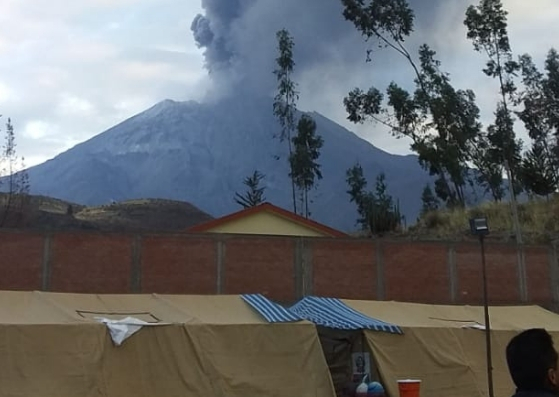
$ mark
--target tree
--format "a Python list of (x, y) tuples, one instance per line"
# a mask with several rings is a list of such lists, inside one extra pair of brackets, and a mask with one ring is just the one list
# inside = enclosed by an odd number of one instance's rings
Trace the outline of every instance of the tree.
[(321, 136), (316, 134), (316, 123), (309, 115), (303, 115), (300, 119), (297, 126), (297, 135), (292, 138), (294, 150), (290, 157), (291, 172), (290, 176), (294, 181), (300, 193), (301, 201), (301, 214), (307, 218), (310, 216), (309, 205), (309, 191), (316, 186), (316, 181), (322, 179), (322, 174), (320, 165), (317, 161), (320, 156), (320, 150), (323, 145), (323, 140)]
[(558, 163), (559, 163), (559, 54), (555, 49), (551, 49), (548, 54), (545, 64), (546, 74), (546, 78), (543, 84), (543, 86), (548, 112), (547, 111), (548, 123), (553, 127), (554, 133), (554, 141), (553, 150)]
[(421, 197), (422, 203), (421, 216), (429, 212), (437, 210), (439, 208), (439, 204), (438, 200), (434, 194), (429, 184), (424, 187)]
[(537, 195), (548, 197), (551, 193), (555, 192), (558, 182), (556, 166), (552, 161), (545, 148), (541, 143), (535, 142), (530, 150), (526, 154), (522, 162), (521, 177), (523, 183), (527, 190)]
[(524, 106), (517, 114), (524, 124), (532, 143), (531, 148), (526, 154), (522, 163), (522, 177), (525, 188), (533, 193), (546, 196), (556, 190), (559, 179), (558, 169), (559, 165), (559, 147), (558, 143), (559, 121), (559, 56), (553, 48), (548, 54), (545, 67), (547, 72), (545, 77), (534, 64), (531, 57), (527, 54), (520, 57), (520, 63), (522, 72), (524, 89), (519, 96), (519, 102)]
[[(292, 136), (295, 129), (296, 108), (296, 102), (299, 98), (296, 83), (291, 79), (295, 64), (293, 57), (294, 40), (285, 28), (277, 32), (276, 36), (278, 43), (278, 48), (279, 56), (276, 58), (277, 68), (274, 72), (278, 81), (277, 93), (274, 99), (273, 106), (273, 112), (279, 122), (281, 127), (281, 131), (279, 136), (280, 142), (287, 141), (289, 153), (289, 158), (291, 158), (293, 152), (292, 143)], [(294, 177), (291, 177), (293, 212), (297, 214), (297, 208)], [(294, 170), (290, 167), (290, 176)]]
[(356, 223), (361, 226), (362, 230), (368, 229), (372, 235), (381, 235), (387, 232), (395, 231), (400, 227), (402, 219), (398, 203), (394, 203), (393, 199), (387, 192), (386, 178), (384, 173), (379, 174), (376, 179), (375, 192), (366, 191), (367, 185), (367, 181), (363, 174), (363, 170), (360, 164), (358, 163), (346, 171), (346, 181), (349, 187), (348, 193), (350, 197), (350, 201), (356, 204), (359, 217)]
[(464, 188), (467, 183), (470, 154), (469, 149), (480, 133), (479, 110), (475, 102), (475, 94), (470, 90), (456, 90), (451, 86), (449, 75), (440, 71), (440, 62), (435, 59), (435, 53), (426, 44), (419, 49), (419, 67), (414, 67), (418, 72), (415, 82), (417, 91), (411, 94), (393, 82), (387, 88), (388, 109), (384, 109), (382, 104), (383, 96), (377, 89), (371, 88), (366, 94), (355, 88), (344, 101), (351, 122), (362, 122), (367, 119), (380, 120), (385, 116), (383, 123), (391, 128), (393, 134), (398, 137), (408, 137), (412, 140), (411, 149), (418, 154), (420, 164), (432, 175), (437, 177), (435, 191), (438, 197), (450, 206), (465, 206), (465, 195)]
[(16, 147), (17, 147), (14, 130), (11, 119), (8, 119), (6, 125), (5, 139), (0, 156), (0, 176), (4, 177), (0, 183), (5, 185), (3, 189), (4, 195), (3, 211), (0, 218), (0, 227), (4, 227), (10, 215), (15, 216), (16, 219), (20, 219), (23, 215), (24, 210), (29, 198), (29, 193), (30, 189), (29, 178), (25, 166), (24, 158), (17, 155)]
[[(363, 0), (341, 0), (344, 7), (343, 14), (346, 20), (352, 21), (356, 28), (368, 40), (375, 39), (376, 43), (379, 48), (390, 48), (407, 59), (415, 71), (416, 75), (420, 75), (411, 55), (403, 44), (413, 30), (414, 20), (414, 13), (406, 0), (370, 0), (366, 6)], [(372, 48), (367, 51), (367, 61), (371, 61)]]
[(509, 105), (516, 90), (513, 78), (520, 67), (518, 63), (513, 60), (507, 29), (508, 25), (507, 18), (507, 13), (500, 0), (481, 0), (478, 6), (471, 6), (467, 9), (464, 23), (468, 29), (467, 38), (473, 41), (474, 50), (487, 54), (488, 60), (484, 72), (487, 76), (498, 79), (499, 83), (501, 100), (497, 108), (495, 126), (493, 133), (489, 138), (492, 144), (493, 153), (497, 160), (504, 164), (508, 179), (513, 221), (518, 243), (522, 244), (522, 235), (518, 215), (516, 196), (518, 191), (516, 182), (520, 168), (520, 158), (518, 154), (521, 150), (521, 143), (516, 138), (514, 130), (514, 122)]
[[(490, 146), (489, 152), (491, 161), (495, 164), (502, 164), (504, 169), (509, 177), (508, 180), (511, 199), (511, 203), (513, 203), (513, 208), (516, 208), (516, 196), (522, 192), (522, 185), (519, 176), (521, 169), (522, 156), (521, 152), (523, 144), (521, 140), (516, 138), (514, 132), (514, 121), (511, 112), (507, 111), (503, 103), (498, 103), (495, 115), (495, 122), (487, 128), (487, 136)], [(511, 138), (511, 132), (512, 130), (512, 144), (502, 144)]]
[(243, 183), (248, 189), (244, 194), (236, 193), (234, 199), (236, 203), (240, 205), (244, 208), (254, 207), (266, 201), (265, 197), (263, 195), (266, 188), (260, 186), (261, 181), (266, 177), (256, 169), (251, 176), (246, 177), (243, 181)]
[(396, 231), (401, 225), (402, 218), (399, 206), (399, 202), (394, 203), (393, 198), (387, 192), (387, 187), (385, 174), (381, 173), (376, 177), (375, 194), (371, 196), (373, 197), (370, 216), (369, 214), (370, 229), (372, 234), (381, 236), (388, 232)]
[(364, 175), (362, 166), (358, 163), (346, 171), (346, 182), (349, 187), (348, 193), (350, 197), (350, 201), (356, 204), (359, 217), (356, 222), (361, 228), (363, 230), (369, 228), (369, 222), (368, 218), (372, 201), (372, 194), (366, 191), (367, 185), (367, 181)]
[[(470, 160), (475, 168), (474, 173), (477, 184), (485, 189), (484, 193), (490, 193), (495, 202), (500, 202), (503, 198), (505, 194), (503, 187), (503, 168), (502, 164), (496, 161), (492, 148), (492, 145), (489, 138), (490, 134), (486, 133), (481, 133), (476, 141), (470, 146)], [(489, 127), (490, 132), (492, 127)]]
[[(374, 39), (380, 48), (390, 48), (403, 57), (412, 68), (415, 75), (416, 91), (412, 94), (392, 82), (387, 90), (388, 109), (383, 107), (384, 95), (374, 86), (366, 92), (358, 88), (351, 91), (344, 101), (349, 120), (359, 124), (369, 119), (389, 127), (395, 136), (411, 138), (412, 143), (411, 148), (418, 154), (421, 165), (437, 178), (435, 193), (450, 206), (465, 205), (464, 185), (466, 187), (469, 156), (468, 152), (469, 144), (480, 132), (479, 111), (475, 103), (475, 94), (470, 90), (456, 90), (452, 87), (448, 74), (440, 71), (440, 62), (435, 59), (435, 53), (426, 45), (421, 46), (417, 63), (405, 46), (405, 39), (413, 32), (414, 14), (406, 0), (372, 0), (366, 4), (361, 0), (342, 0), (345, 18), (353, 22), (356, 28), (369, 40)], [(372, 48), (367, 53), (367, 61), (371, 60)]]

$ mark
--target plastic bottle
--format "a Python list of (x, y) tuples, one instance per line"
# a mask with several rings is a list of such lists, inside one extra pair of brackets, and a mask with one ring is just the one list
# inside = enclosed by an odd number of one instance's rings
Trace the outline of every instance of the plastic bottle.
[(366, 383), (367, 375), (362, 379), (362, 382), (358, 385), (355, 393), (355, 397), (368, 397), (368, 384)]
[(385, 397), (385, 394), (383, 386), (378, 382), (372, 382), (368, 384), (368, 386), (367, 397)]

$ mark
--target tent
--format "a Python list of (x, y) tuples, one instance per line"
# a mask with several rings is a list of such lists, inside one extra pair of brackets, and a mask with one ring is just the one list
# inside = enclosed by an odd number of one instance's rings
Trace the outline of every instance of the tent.
[[(337, 396), (342, 397), (353, 395), (358, 384), (364, 377), (364, 372), (371, 373), (369, 366), (360, 370), (353, 371), (349, 363), (353, 360), (355, 355), (363, 359), (366, 355), (363, 330), (401, 335), (402, 331), (399, 327), (365, 315), (347, 305), (341, 299), (314, 297), (310, 296), (301, 300), (287, 310), (292, 316), (310, 321), (316, 324), (326, 361), (330, 370)], [(275, 315), (277, 304), (254, 295), (244, 295), (245, 300), (258, 312), (270, 322), (279, 322), (284, 321), (284, 315)], [(369, 377), (369, 380), (378, 380), (374, 377)]]
[(369, 381), (382, 381), (374, 367), (366, 341), (364, 330), (376, 333), (383, 333), (402, 337), (402, 329), (396, 325), (378, 319), (354, 309), (341, 300), (333, 298), (315, 297), (310, 296), (300, 300), (288, 310), (299, 317), (310, 321), (316, 324), (326, 360), (330, 370), (337, 396), (341, 397), (352, 396), (360, 382), (365, 379)]
[[(488, 395), (483, 307), (419, 304), (396, 302), (361, 301), (313, 297), (306, 297), (288, 309), (292, 314), (315, 323), (332, 376), (337, 396), (350, 396), (364, 374), (370, 374), (369, 381), (377, 380), (384, 384), (388, 396), (398, 397), (397, 379), (417, 378), (422, 381), (422, 395), (432, 397), (484, 397)], [(511, 338), (520, 331), (535, 327), (546, 328), (559, 344), (559, 316), (538, 306), (499, 306), (490, 308), (494, 390), (496, 397), (509, 397), (515, 391), (506, 366), (505, 348)], [(361, 369), (355, 363), (361, 359)]]
[(0, 396), (21, 397), (25, 396), (46, 397), (154, 397), (224, 396), (333, 397), (334, 391), (315, 326), (305, 321), (271, 323), (264, 319), (240, 296), (115, 295), (95, 295), (0, 291)]
[[(390, 396), (398, 396), (397, 379), (417, 378), (422, 380), (422, 395), (433, 397), (480, 397), (488, 395), (485, 341), (484, 307), (431, 305), (393, 302), (358, 301), (344, 300), (345, 304), (363, 314), (382, 321), (398, 325), (403, 330), (403, 336), (381, 332), (363, 331), (366, 341), (372, 353), (380, 375)], [(503, 307), (490, 307), (490, 312), (494, 391), (496, 397), (510, 397), (515, 390), (507, 368), (505, 354), (506, 345), (513, 336), (523, 330), (536, 327), (546, 329), (553, 335), (555, 340), (559, 343), (559, 316), (538, 306), (529, 306)]]

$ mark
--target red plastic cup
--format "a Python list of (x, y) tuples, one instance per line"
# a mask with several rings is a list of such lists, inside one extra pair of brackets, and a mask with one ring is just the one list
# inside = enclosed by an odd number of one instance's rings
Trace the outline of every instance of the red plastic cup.
[(399, 392), (400, 397), (420, 397), (420, 390), (421, 380), (416, 380), (408, 379), (406, 380), (398, 380), (398, 384)]

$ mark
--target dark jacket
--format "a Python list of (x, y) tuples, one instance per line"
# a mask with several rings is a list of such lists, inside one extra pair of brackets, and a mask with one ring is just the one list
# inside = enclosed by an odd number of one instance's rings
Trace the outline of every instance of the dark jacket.
[(515, 394), (511, 397), (559, 397), (559, 392), (554, 392), (546, 390), (517, 390)]

